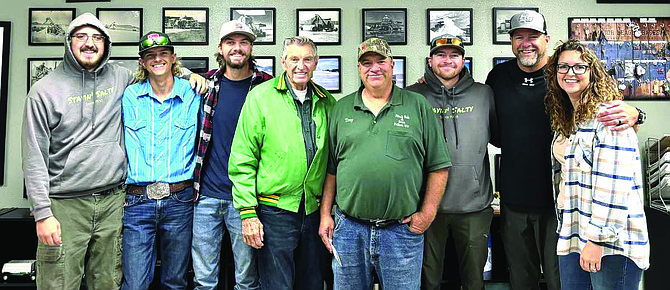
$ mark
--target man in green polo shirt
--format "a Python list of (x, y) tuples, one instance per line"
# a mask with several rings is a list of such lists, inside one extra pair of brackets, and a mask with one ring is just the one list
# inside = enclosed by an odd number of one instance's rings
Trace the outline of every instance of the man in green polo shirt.
[[(321, 206), (321, 222), (319, 233), (325, 245), (336, 256), (332, 263), (335, 289), (370, 289), (372, 285), (372, 269), (378, 274), (384, 289), (419, 289), (423, 247), (423, 233), (429, 226), (436, 214), (437, 208), (445, 188), (450, 160), (438, 122), (424, 96), (393, 86), (392, 77), (394, 65), (390, 48), (385, 40), (377, 38), (369, 38), (358, 47), (358, 69), (364, 87), (340, 100), (333, 108), (329, 120), (329, 141), (330, 155)], [(336, 213), (337, 227), (330, 215), (334, 199), (338, 205)]]

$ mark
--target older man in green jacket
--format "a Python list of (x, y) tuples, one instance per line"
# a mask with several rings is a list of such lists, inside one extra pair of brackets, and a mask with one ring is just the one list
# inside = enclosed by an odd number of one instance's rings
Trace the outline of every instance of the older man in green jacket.
[(310, 39), (302, 37), (292, 37), (285, 40), (281, 61), (284, 72), (279, 76), (258, 86), (250, 91), (241, 112), (231, 150), (229, 162), (229, 177), (233, 184), (233, 201), (236, 208), (240, 210), (244, 242), (259, 250), (259, 271), (262, 289), (322, 289), (321, 260), (325, 249), (318, 235), (320, 217), (317, 211), (322, 193), (322, 185), (325, 177), (328, 152), (327, 139), (327, 118), (335, 100), (326, 90), (310, 80), (318, 62), (316, 47)]

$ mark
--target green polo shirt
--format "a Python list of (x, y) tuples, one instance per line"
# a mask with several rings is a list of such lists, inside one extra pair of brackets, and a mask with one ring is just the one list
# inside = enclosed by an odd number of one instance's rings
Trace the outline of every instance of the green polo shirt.
[(330, 150), (328, 173), (336, 175), (336, 201), (341, 210), (354, 217), (366, 219), (401, 219), (419, 210), (422, 194), (422, 185), (429, 172), (451, 166), (450, 157), (437, 120), (430, 106), (422, 95), (394, 86), (391, 99), (376, 116), (362, 102), (362, 88), (338, 101), (331, 111), (329, 122), (329, 142)]

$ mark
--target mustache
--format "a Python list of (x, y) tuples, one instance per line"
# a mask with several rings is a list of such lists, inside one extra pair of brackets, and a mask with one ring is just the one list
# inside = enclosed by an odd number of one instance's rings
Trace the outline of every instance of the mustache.
[(97, 47), (93, 46), (83, 46), (80, 48), (80, 52), (88, 51), (92, 51), (97, 53), (98, 51)]

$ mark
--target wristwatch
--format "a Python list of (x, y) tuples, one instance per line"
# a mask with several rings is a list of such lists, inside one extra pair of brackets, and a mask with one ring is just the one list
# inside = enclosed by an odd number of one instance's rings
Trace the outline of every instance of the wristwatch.
[(636, 109), (638, 112), (639, 113), (638, 118), (634, 125), (643, 125), (646, 120), (646, 113), (640, 109), (636, 107)]

